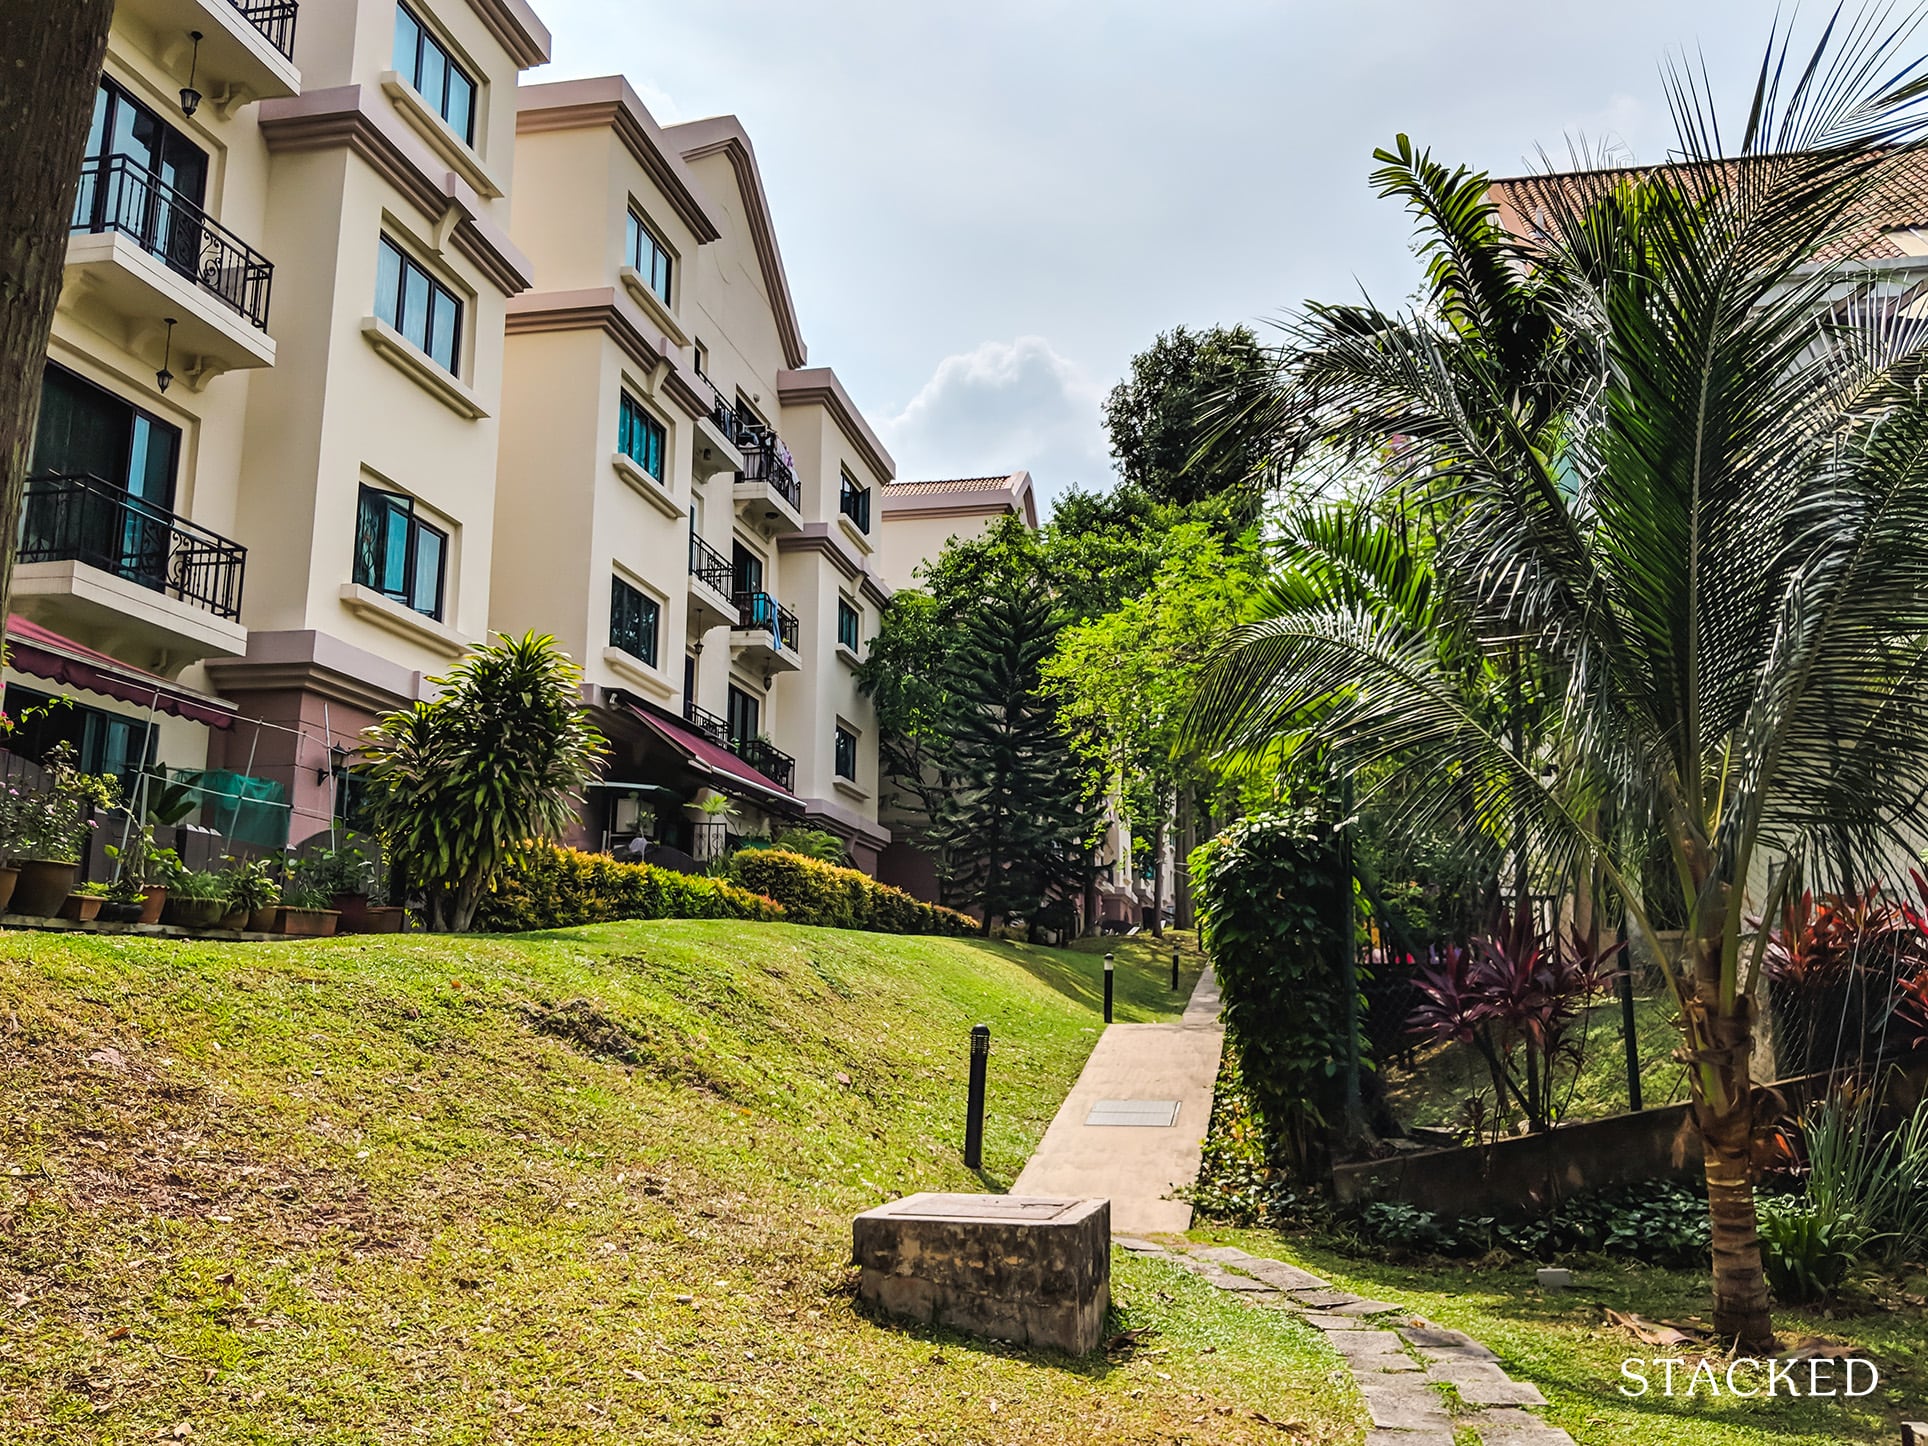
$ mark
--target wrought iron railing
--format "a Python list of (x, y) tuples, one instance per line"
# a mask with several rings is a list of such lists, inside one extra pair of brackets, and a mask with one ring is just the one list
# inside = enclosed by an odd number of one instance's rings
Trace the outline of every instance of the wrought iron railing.
[(846, 476), (840, 485), (839, 510), (855, 524), (862, 533), (869, 534), (871, 520), (871, 490), (857, 486)]
[(799, 630), (797, 618), (767, 593), (739, 591), (733, 594), (733, 601), (738, 611), (737, 629), (769, 630), (780, 649), (794, 651), (798, 648)]
[(685, 700), (683, 718), (708, 740), (726, 749), (785, 790), (794, 790), (795, 759), (766, 740), (733, 736), (726, 720)]
[(786, 499), (794, 510), (801, 512), (801, 486), (794, 470), (783, 458), (779, 450), (780, 443), (774, 433), (744, 422), (740, 427), (739, 446), (745, 456), (744, 480), (765, 482)]
[(26, 484), (18, 559), (22, 563), (75, 560), (234, 621), (240, 618), (246, 548), (92, 476), (54, 473), (31, 477)]
[(734, 570), (730, 561), (699, 537), (692, 534), (690, 541), (690, 574), (723, 595), (732, 595), (734, 590)]
[(115, 156), (93, 159), (83, 165), (70, 231), (77, 233), (116, 233), (128, 236), (140, 248), (190, 279), (263, 330), (267, 328), (273, 265), (132, 157)]
[(737, 445), (741, 439), (742, 425), (737, 412), (723, 400), (721, 394), (716, 394), (710, 413), (710, 419), (730, 444)]
[(298, 0), (229, 0), (235, 9), (246, 19), (286, 58), (293, 60)]

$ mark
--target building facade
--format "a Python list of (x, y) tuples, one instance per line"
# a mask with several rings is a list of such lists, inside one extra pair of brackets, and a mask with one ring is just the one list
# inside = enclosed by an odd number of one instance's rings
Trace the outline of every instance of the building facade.
[(731, 117), (661, 128), (620, 78), (527, 87), (521, 73), (549, 58), (549, 32), (521, 0), (120, 0), (74, 216), (26, 503), (7, 679), (11, 711), (57, 695), (73, 700), (15, 737), (23, 750), (67, 736), (87, 767), (131, 775), (155, 767), (254, 782), (272, 794), (296, 843), (352, 810), (346, 765), (363, 729), (383, 710), (432, 694), (432, 678), (492, 632), (551, 631), (586, 668), (586, 698), (617, 749), (583, 820), (583, 841), (617, 846), (638, 835), (700, 856), (731, 834), (799, 824), (835, 831), (865, 867), (881, 853), (875, 723), (854, 672), (890, 593), (881, 571), (881, 497), (895, 465), (832, 370), (809, 365), (751, 140)]

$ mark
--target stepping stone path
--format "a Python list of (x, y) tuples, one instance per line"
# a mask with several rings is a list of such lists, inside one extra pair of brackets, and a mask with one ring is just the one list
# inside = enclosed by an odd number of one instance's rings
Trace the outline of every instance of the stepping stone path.
[[(1509, 1378), (1494, 1353), (1464, 1333), (1434, 1325), (1388, 1302), (1365, 1299), (1331, 1288), (1330, 1283), (1300, 1268), (1229, 1247), (1166, 1246), (1129, 1236), (1114, 1236), (1114, 1244), (1135, 1255), (1162, 1259), (1255, 1306), (1291, 1310), (1323, 1334), (1347, 1363), (1365, 1401), (1370, 1420), (1365, 1446), (1455, 1446), (1455, 1429), (1471, 1428), (1484, 1446), (1575, 1446), (1569, 1434), (1525, 1409), (1547, 1404), (1536, 1386)], [(1443, 1387), (1451, 1387), (1464, 1409), (1455, 1416)]]

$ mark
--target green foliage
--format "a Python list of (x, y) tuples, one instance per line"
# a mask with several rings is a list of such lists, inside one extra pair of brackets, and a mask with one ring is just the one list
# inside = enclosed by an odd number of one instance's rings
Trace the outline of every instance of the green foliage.
[(843, 840), (826, 831), (809, 829), (787, 829), (776, 834), (770, 842), (770, 847), (841, 867), (847, 867), (850, 861)]
[(1705, 1196), (1672, 1182), (1654, 1182), (1573, 1196), (1540, 1215), (1453, 1217), (1404, 1202), (1372, 1201), (1359, 1209), (1354, 1224), (1368, 1248), (1394, 1252), (1476, 1258), (1497, 1250), (1529, 1259), (1544, 1260), (1594, 1254), (1618, 1257), (1671, 1267), (1704, 1267), (1709, 1256), (1710, 1226)]
[(1132, 359), (1130, 378), (1119, 383), (1106, 399), (1105, 419), (1114, 457), (1127, 484), (1159, 503), (1186, 505), (1221, 499), (1231, 504), (1236, 532), (1255, 520), (1265, 451), (1247, 432), (1232, 425), (1265, 393), (1270, 371), (1254, 333), (1242, 326), (1192, 332), (1181, 326), (1158, 336), (1152, 346)]
[(1338, 1123), (1344, 1100), (1344, 1068), (1348, 1053), (1345, 954), (1351, 946), (1350, 897), (1330, 834), (1308, 814), (1278, 813), (1248, 816), (1194, 852), (1190, 861), (1202, 935), (1223, 992), (1223, 1017), (1228, 1037), (1239, 1053), (1245, 1082), (1266, 1132), (1269, 1158), (1305, 1180), (1320, 1172), (1326, 1155), (1325, 1131)]
[(629, 919), (721, 919), (773, 921), (786, 917), (781, 904), (721, 880), (683, 874), (651, 865), (623, 862), (604, 855), (545, 845), (528, 851), (499, 875), (477, 913), (477, 928), (487, 932), (523, 932)]
[(44, 776), (39, 788), (11, 789), (0, 803), (0, 832), (6, 855), (12, 859), (78, 863), (82, 855), (86, 830), (95, 823), (88, 816), (90, 810), (112, 811), (120, 804), (118, 779), (82, 773), (75, 765), (72, 746), (63, 741), (51, 748), (43, 761)]
[(431, 932), (468, 930), (485, 891), (502, 870), (526, 859), (537, 843), (558, 838), (573, 820), (582, 789), (595, 774), (606, 744), (580, 707), (580, 669), (561, 652), (553, 638), (532, 633), (476, 648), (445, 677), (433, 679), (438, 696), (385, 716), (365, 734), (363, 770), (369, 782), (368, 809), (388, 859), (427, 897), (426, 921)]
[(228, 896), (228, 880), (221, 874), (206, 870), (189, 869), (184, 867), (170, 874), (167, 884), (170, 896), (188, 900), (225, 900)]
[(1834, 1095), (1813, 1110), (1800, 1124), (1808, 1167), (1807, 1200), (1814, 1216), (1826, 1223), (1828, 1239), (1845, 1238), (1851, 1225), (1863, 1230), (1865, 1243), (1891, 1265), (1928, 1259), (1928, 1100), (1924, 1100), (1893, 1130), (1883, 1129), (1873, 1094), (1858, 1092)]
[(229, 867), (220, 874), (225, 896), (234, 909), (252, 911), (268, 907), (280, 901), (282, 892), (280, 885), (273, 876), (275, 861), (264, 857), (251, 860), (229, 860)]
[(978, 924), (970, 916), (918, 900), (903, 890), (884, 885), (857, 870), (839, 867), (781, 849), (742, 850), (732, 858), (731, 875), (740, 886), (777, 902), (790, 923), (865, 930), (879, 933), (961, 935), (977, 932)]
[(1764, 1197), (1757, 1201), (1757, 1225), (1767, 1279), (1779, 1301), (1803, 1302), (1827, 1299), (1847, 1280), (1869, 1244), (1869, 1231), (1852, 1213), (1799, 1196)]

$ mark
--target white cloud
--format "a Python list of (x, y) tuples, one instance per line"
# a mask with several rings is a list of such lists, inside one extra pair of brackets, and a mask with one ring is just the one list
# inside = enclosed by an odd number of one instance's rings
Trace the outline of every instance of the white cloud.
[(882, 430), (904, 480), (987, 475), (1029, 469), (1046, 499), (1076, 485), (1107, 487), (1112, 476), (1100, 414), (1105, 390), (1041, 336), (1021, 336), (1011, 341), (985, 341), (970, 351), (946, 357), (902, 412), (884, 422)]

